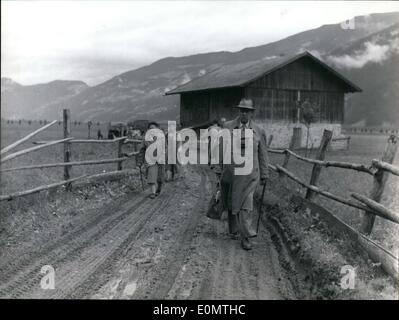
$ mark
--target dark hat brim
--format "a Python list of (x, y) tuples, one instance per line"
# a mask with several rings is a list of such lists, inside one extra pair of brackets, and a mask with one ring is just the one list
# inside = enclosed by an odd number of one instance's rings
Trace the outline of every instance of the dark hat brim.
[(242, 105), (236, 105), (235, 108), (246, 109), (251, 110), (255, 110), (255, 108), (253, 107)]

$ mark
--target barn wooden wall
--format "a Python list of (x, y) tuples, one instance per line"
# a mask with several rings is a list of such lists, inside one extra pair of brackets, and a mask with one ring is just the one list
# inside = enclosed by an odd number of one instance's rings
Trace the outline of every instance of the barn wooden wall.
[(244, 90), (240, 88), (234, 88), (232, 89), (227, 89), (213, 90), (197, 92), (193, 92), (181, 94), (180, 109), (180, 114), (181, 124), (184, 126), (200, 125), (222, 117), (226, 117), (226, 119), (232, 119), (238, 114), (238, 110), (232, 107), (238, 105), (240, 100), (243, 96)]
[(345, 84), (334, 75), (308, 57), (304, 57), (282, 68), (249, 83), (243, 88), (239, 87), (226, 89), (219, 89), (197, 92), (181, 93), (181, 121), (183, 126), (204, 124), (220, 117), (225, 117), (229, 120), (234, 118), (239, 113), (233, 106), (238, 104), (242, 97), (252, 98), (256, 106), (255, 117), (260, 120), (266, 120), (290, 123), (297, 121), (297, 105), (298, 91), (300, 91), (300, 101), (307, 99), (310, 103), (318, 106), (317, 122), (342, 123), (344, 106), (344, 94), (347, 89)]
[(286, 66), (260, 78), (248, 84), (249, 87), (256, 88), (266, 88), (296, 90), (318, 91), (339, 92), (345, 92), (346, 87), (343, 82), (339, 80), (336, 76), (331, 73), (327, 72), (325, 68), (308, 57), (304, 57), (286, 65)]
[[(255, 112), (255, 118), (262, 120), (280, 121), (287, 122), (296, 122), (297, 118), (297, 90), (265, 89), (247, 87), (245, 90), (245, 96), (253, 99), (254, 103), (257, 108)], [(344, 94), (340, 92), (304, 91), (301, 91), (300, 95), (301, 101), (308, 100), (309, 102), (318, 106), (318, 112), (316, 115), (316, 122), (341, 123), (343, 120)]]

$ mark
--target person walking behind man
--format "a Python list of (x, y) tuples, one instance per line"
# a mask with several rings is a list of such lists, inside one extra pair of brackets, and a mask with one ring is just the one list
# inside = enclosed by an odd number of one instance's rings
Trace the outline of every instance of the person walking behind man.
[(227, 118), (222, 117), (223, 118), (220, 118), (218, 122), (218, 126), (221, 128), (224, 128), (225, 127), (226, 119)]
[(172, 143), (175, 143), (176, 147), (176, 150), (175, 163), (170, 163), (173, 161), (169, 161), (168, 152), (168, 142), (169, 144), (168, 134), (165, 134), (166, 148), (166, 163), (165, 167), (166, 177), (166, 181), (174, 181), (174, 180), (179, 178), (179, 167), (177, 155), (177, 151), (179, 146), (179, 142), (173, 137), (172, 138)]
[[(221, 190), (224, 207), (228, 210), (228, 222), (229, 232), (234, 239), (240, 236), (243, 249), (248, 250), (252, 250), (252, 245), (250, 238), (255, 237), (257, 234), (253, 224), (254, 217), (253, 206), (253, 199), (255, 190), (259, 182), (263, 185), (268, 177), (268, 159), (266, 139), (266, 133), (261, 127), (254, 122), (253, 115), (255, 108), (251, 99), (242, 99), (237, 107), (239, 110), (239, 115), (236, 119), (226, 122), (224, 126), (232, 133), (234, 129), (241, 129), (241, 153), (243, 154), (246, 142), (244, 134), (244, 129), (250, 129), (253, 133), (253, 162), (252, 171), (246, 175), (235, 175), (234, 169), (243, 166), (236, 164), (224, 164), (221, 179)], [(232, 163), (234, 158), (232, 155)]]
[[(150, 186), (151, 192), (149, 198), (153, 199), (161, 193), (162, 188), (165, 178), (165, 165), (157, 162), (153, 164), (147, 164), (147, 168), (146, 173), (147, 182)], [(153, 129), (159, 129), (159, 126), (157, 122), (150, 122), (148, 125), (148, 130)], [(144, 141), (144, 145), (146, 149), (153, 142), (151, 141)]]

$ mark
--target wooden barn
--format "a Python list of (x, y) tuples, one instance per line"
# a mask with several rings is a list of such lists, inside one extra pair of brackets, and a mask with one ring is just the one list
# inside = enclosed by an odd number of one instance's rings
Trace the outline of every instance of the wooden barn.
[(301, 106), (310, 104), (316, 111), (316, 122), (311, 126), (310, 141), (315, 148), (318, 144), (324, 128), (333, 130), (335, 136), (341, 136), (341, 125), (344, 119), (345, 94), (362, 91), (358, 87), (332, 68), (308, 52), (304, 52), (293, 57), (281, 57), (269, 59), (262, 62), (250, 62), (224, 66), (189, 82), (166, 93), (167, 95), (180, 94), (180, 122), (183, 127), (206, 127), (212, 120), (224, 117), (229, 120), (237, 116), (238, 110), (232, 107), (238, 104), (241, 98), (251, 98), (254, 102), (256, 109), (254, 116), (256, 121), (264, 127), (268, 135), (273, 134), (273, 147), (287, 147), (295, 127), (299, 133), (299, 145), (304, 146), (306, 133), (301, 122)]

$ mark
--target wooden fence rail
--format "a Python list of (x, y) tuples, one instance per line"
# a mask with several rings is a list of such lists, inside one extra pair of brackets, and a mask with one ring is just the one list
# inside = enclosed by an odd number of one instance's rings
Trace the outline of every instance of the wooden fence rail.
[[(370, 166), (359, 164), (346, 162), (332, 161), (328, 161), (317, 159), (312, 159), (301, 156), (289, 149), (279, 150), (269, 148), (269, 152), (277, 154), (285, 154), (282, 165), (269, 165), (270, 169), (289, 178), (307, 189), (307, 194), (312, 193), (318, 194), (330, 199), (355, 208), (365, 211), (365, 220), (369, 220), (370, 216), (372, 217), (379, 216), (395, 223), (399, 223), (399, 214), (392, 211), (379, 203), (387, 177), (386, 173), (391, 173), (395, 175), (399, 175), (399, 167), (392, 165), (397, 146), (397, 137), (391, 136), (388, 140), (388, 144), (383, 155), (382, 160), (373, 160)], [(316, 186), (314, 179), (307, 183), (303, 181), (293, 173), (287, 170), (289, 156), (293, 156), (299, 160), (321, 167), (333, 167), (352, 170), (367, 173), (373, 176), (375, 181), (369, 198), (356, 193), (351, 194), (352, 198), (356, 199), (358, 202), (343, 198), (323, 190)], [(373, 222), (367, 221), (367, 227), (363, 225), (360, 229), (365, 234), (370, 234)], [(326, 150), (328, 143), (324, 145), (324, 150)]]
[(389, 172), (395, 175), (399, 176), (399, 167), (393, 165), (383, 161), (377, 160), (374, 159), (372, 162), (373, 167), (384, 170), (384, 171)]
[(291, 179), (309, 190), (328, 198), (349, 206), (359, 209), (366, 210), (368, 209), (368, 207), (364, 205), (355, 202), (348, 199), (346, 199), (323, 190), (318, 187), (314, 186), (302, 181), (302, 180), (291, 172), (279, 165), (277, 165), (272, 169), (276, 171), (276, 172), (280, 172), (284, 174)]
[(130, 158), (128, 156), (124, 157), (111, 159), (95, 160), (78, 161), (72, 162), (53, 163), (38, 165), (22, 166), (20, 167), (8, 168), (0, 170), (0, 174), (1, 173), (24, 170), (39, 169), (54, 167), (76, 166), (92, 165), (99, 164), (101, 164), (114, 163), (127, 160)]
[(0, 195), (0, 201), (11, 200), (20, 197), (33, 194), (36, 193), (46, 190), (61, 186), (84, 178), (88, 176), (87, 175), (83, 175), (78, 177), (63, 181), (45, 185), (32, 189), (14, 193), (7, 195)]
[(41, 145), (29, 148), (10, 154), (1, 159), (1, 163), (3, 163), (10, 160), (20, 156), (31, 152), (36, 151), (40, 149), (49, 147), (50, 146), (62, 143), (69, 142), (67, 141), (74, 139), (72, 138), (65, 138), (67, 139), (63, 139), (50, 142), (46, 144)]
[(57, 120), (55, 120), (50, 123), (40, 128), (17, 141), (6, 147), (2, 149), (1, 150), (0, 155), (10, 151), (22, 143), (28, 140), (39, 133), (50, 127), (56, 123), (57, 123)]
[(124, 177), (131, 174), (137, 171), (132, 170), (118, 171), (114, 171), (89, 175), (84, 175), (66, 180), (50, 184), (43, 185), (32, 189), (27, 190), (6, 195), (0, 195), (0, 201), (9, 201), (21, 197), (33, 194), (55, 188), (64, 185), (68, 185), (74, 182), (83, 180), (92, 181), (97, 179), (106, 178), (108, 180), (112, 178), (117, 178)]
[(333, 167), (354, 170), (367, 173), (371, 175), (374, 175), (374, 171), (372, 170), (372, 166), (368, 166), (363, 164), (350, 163), (348, 162), (332, 161), (320, 160), (308, 158), (300, 155), (294, 152), (289, 149), (280, 150), (272, 149), (267, 150), (272, 153), (279, 154), (287, 154), (287, 153), (293, 156), (298, 159), (311, 164), (316, 164), (325, 167)]
[[(369, 194), (369, 198), (374, 201), (379, 202), (381, 200), (389, 174), (390, 173), (381, 168), (380, 167), (375, 173), (373, 177), (373, 185), (371, 190)], [(398, 139), (395, 135), (391, 135), (388, 139), (385, 149), (382, 156), (381, 161), (389, 164), (393, 163), (398, 147)], [(372, 231), (374, 225), (375, 219), (375, 214), (370, 211), (365, 211), (365, 213), (360, 230), (363, 234), (369, 235)]]
[(352, 197), (362, 202), (368, 206), (373, 212), (375, 214), (381, 217), (389, 220), (396, 223), (399, 223), (399, 214), (394, 212), (377, 202), (370, 199), (365, 196), (356, 193), (352, 193)]
[[(70, 179), (70, 169), (74, 166), (97, 165), (111, 163), (117, 163), (117, 172), (122, 173), (122, 163), (132, 157), (138, 154), (138, 151), (128, 153), (124, 153), (122, 148), (126, 140), (130, 143), (141, 143), (142, 140), (129, 139), (125, 136), (109, 140), (81, 139), (75, 139), (70, 136), (71, 127), (70, 112), (68, 109), (63, 109), (63, 130), (64, 138), (59, 140), (40, 141), (32, 142), (37, 145), (8, 155), (1, 159), (1, 163), (11, 160), (22, 155), (58, 144), (64, 143), (64, 149), (63, 153), (64, 157), (64, 162), (22, 166), (11, 168), (4, 168), (0, 169), (0, 173), (19, 171), (24, 170), (41, 169), (55, 167), (64, 167), (64, 178), (62, 181), (42, 186), (32, 189), (18, 192), (6, 195), (0, 195), (0, 201), (9, 200), (31, 194), (39, 192), (64, 185), (66, 185), (67, 190), (71, 190), (71, 182), (82, 179), (88, 176), (83, 176)], [(116, 158), (95, 160), (75, 161), (70, 161), (71, 157), (71, 144), (76, 143), (87, 143), (104, 144), (117, 143), (117, 154)], [(8, 152), (17, 146), (26, 141), (58, 122), (56, 119), (50, 123), (40, 128), (1, 150), (1, 154)], [(93, 178), (100, 177), (110, 177), (116, 175), (112, 172), (108, 173), (102, 173), (89, 176)]]
[(319, 160), (307, 158), (299, 155), (292, 151), (288, 149), (284, 151), (290, 154), (296, 158), (305, 162), (313, 164), (317, 164), (324, 167), (333, 167), (353, 170), (367, 173), (371, 175), (375, 174), (374, 173), (370, 166), (368, 166), (361, 164), (351, 163), (347, 162), (333, 161)]
[[(271, 149), (269, 152), (277, 154), (285, 154), (282, 165), (274, 164), (269, 164), (270, 169), (280, 174), (289, 178), (307, 189), (307, 193), (317, 194), (351, 207), (363, 210), (364, 214), (359, 230), (354, 229), (330, 213), (327, 216), (327, 221), (334, 221), (342, 228), (346, 230), (352, 230), (352, 234), (355, 234), (355, 240), (374, 262), (380, 262), (383, 269), (396, 280), (399, 280), (399, 258), (367, 237), (371, 233), (373, 226), (375, 217), (378, 216), (394, 223), (399, 224), (399, 213), (395, 212), (379, 203), (389, 174), (399, 175), (399, 167), (392, 165), (398, 146), (398, 141), (396, 136), (391, 135), (388, 140), (386, 147), (381, 160), (373, 160), (370, 166), (361, 164), (333, 161), (325, 161), (322, 157), (318, 159), (311, 159), (299, 155), (288, 149), (284, 150)], [(316, 185), (317, 181), (314, 176), (316, 165), (319, 171), (323, 167), (334, 167), (368, 173), (373, 176), (373, 187), (368, 197), (355, 193), (350, 194), (356, 201), (344, 198), (323, 190)], [(300, 160), (314, 165), (312, 174), (312, 178), (309, 183), (303, 181), (293, 173), (286, 169), (291, 155)], [(299, 197), (306, 203), (316, 205), (311, 199)], [(319, 155), (323, 147), (326, 151), (329, 143), (325, 143), (319, 150)]]
[[(125, 137), (114, 138), (116, 139), (111, 139), (105, 140), (107, 139), (102, 140), (90, 139), (73, 139), (68, 142), (70, 143), (87, 143), (102, 144), (106, 144), (118, 142), (122, 140), (124, 140), (128, 138), (124, 136)], [(44, 140), (40, 141), (36, 141), (32, 142), (34, 144), (38, 145), (47, 144), (53, 142), (53, 140)]]

